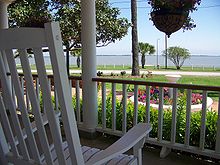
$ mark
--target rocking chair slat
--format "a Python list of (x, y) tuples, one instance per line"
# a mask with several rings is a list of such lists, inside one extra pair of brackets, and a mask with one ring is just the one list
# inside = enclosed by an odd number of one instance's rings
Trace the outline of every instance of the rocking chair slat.
[(3, 95), (7, 96), (8, 105), (7, 103), (6, 105), (6, 109), (8, 109), (10, 113), (12, 123), (15, 131), (17, 135), (20, 146), (19, 148), (22, 154), (26, 160), (29, 160), (30, 158), (28, 152), (27, 147), (24, 140), (23, 140), (21, 127), (20, 124), (18, 117), (16, 113), (16, 108), (14, 102), (12, 98), (8, 80), (6, 74), (7, 76), (5, 69), (2, 57), (2, 52), (0, 55), (0, 77), (2, 85)]
[(2, 125), (5, 131), (6, 136), (8, 139), (10, 147), (11, 146), (13, 154), (16, 156), (18, 156), (19, 155), (18, 150), (15, 143), (15, 138), (14, 140), (13, 134), (9, 121), (6, 111), (1, 95), (0, 98), (0, 115), (2, 122), (3, 120)]
[(14, 57), (12, 50), (6, 50), (6, 55), (8, 62), (8, 63), (10, 70), (12, 79), (14, 86), (15, 92), (19, 102), (22, 120), (24, 125), (25, 130), (27, 134), (27, 139), (30, 146), (30, 148), (33, 158), (36, 162), (40, 163), (40, 157), (36, 143), (31, 126), (28, 116), (29, 116), (26, 108), (24, 100), (23, 101), (22, 91), (18, 75), (16, 67), (16, 65)]
[(44, 91), (42, 94), (44, 102), (45, 108), (46, 113), (49, 121), (50, 125), (51, 132), (55, 148), (58, 156), (58, 160), (60, 164), (65, 164), (65, 159), (63, 154), (62, 145), (62, 140), (57, 122), (55, 113), (54, 108), (52, 104), (51, 92), (49, 87), (48, 85), (48, 81), (46, 73), (46, 70), (43, 57), (43, 53), (41, 49), (37, 48), (34, 48), (33, 51), (35, 55), (35, 57), (36, 65), (40, 82), (42, 90)]
[(30, 66), (29, 64), (26, 50), (22, 49), (20, 49), (19, 52), (20, 56), (21, 64), (23, 68), (24, 76), (26, 84), (26, 92), (28, 93), (32, 107), (33, 113), (34, 114), (37, 127), (39, 130), (39, 137), (41, 144), (41, 146), (45, 153), (47, 162), (48, 164), (52, 164), (52, 159), (50, 153), (48, 140), (46, 136), (45, 127), (44, 129), (43, 122), (41, 116), (41, 112), (39, 104), (36, 93), (34, 87), (33, 82), (33, 78), (31, 72)]
[(58, 23), (48, 24), (50, 23), (46, 24), (45, 25), (46, 39), (48, 43), (48, 47), (50, 51), (51, 55), (51, 60), (54, 77), (55, 86), (57, 90), (57, 92), (59, 96), (59, 103), (62, 108), (62, 119), (64, 126), (65, 133), (69, 148), (71, 160), (74, 165), (74, 163), (79, 164), (84, 164), (83, 158), (82, 156), (81, 149), (78, 132), (76, 125), (77, 125), (75, 118), (74, 109), (73, 111), (71, 95), (69, 89), (69, 85), (67, 73), (65, 66), (65, 62), (63, 54), (64, 54), (62, 44), (62, 39), (60, 29)]

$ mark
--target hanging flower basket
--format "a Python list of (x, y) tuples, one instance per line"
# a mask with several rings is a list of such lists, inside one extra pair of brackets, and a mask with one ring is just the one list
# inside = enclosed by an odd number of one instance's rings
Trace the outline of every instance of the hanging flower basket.
[(173, 33), (177, 31), (183, 27), (184, 23), (185, 23), (189, 13), (187, 12), (180, 11), (174, 12), (159, 10), (151, 12), (151, 18), (153, 22), (157, 29), (165, 33), (168, 37)]
[(151, 5), (152, 9), (151, 15), (151, 19), (158, 30), (165, 32), (168, 36), (168, 37), (173, 33), (177, 31), (181, 28), (183, 28), (183, 30), (191, 30), (196, 27), (196, 26), (193, 21), (189, 15), (189, 13), (194, 11), (197, 10), (197, 6), (201, 4), (201, 0), (148, 0), (148, 4)]

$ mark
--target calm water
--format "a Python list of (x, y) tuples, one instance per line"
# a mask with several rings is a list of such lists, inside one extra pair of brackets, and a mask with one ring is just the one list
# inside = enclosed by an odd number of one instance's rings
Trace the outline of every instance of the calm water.
[[(194, 55), (189, 59), (188, 59), (184, 62), (183, 66), (191, 66), (196, 67), (194, 66), (207, 67), (220, 67), (220, 55), (218, 56), (202, 56)], [(97, 65), (131, 65), (132, 60), (131, 59), (131, 55), (97, 55)], [(146, 56), (146, 65), (156, 65), (157, 63), (157, 56)], [(164, 56), (160, 56), (159, 54), (158, 59), (160, 67), (165, 65), (165, 61)], [(76, 57), (71, 56), (70, 59), (70, 64), (72, 65), (76, 65)], [(50, 64), (50, 60), (48, 56), (45, 56), (45, 62), (47, 65)], [(29, 58), (30, 63), (33, 64), (34, 64), (34, 58)], [(168, 66), (173, 66), (173, 64), (172, 62), (168, 60)], [(19, 59), (16, 59), (16, 63), (20, 63)], [(140, 62), (140, 57), (139, 60)]]

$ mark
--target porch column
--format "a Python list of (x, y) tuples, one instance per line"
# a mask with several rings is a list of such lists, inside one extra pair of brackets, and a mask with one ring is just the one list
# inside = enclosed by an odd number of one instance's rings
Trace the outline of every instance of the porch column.
[(5, 1), (7, 0), (0, 0), (0, 29), (3, 29), (8, 28), (8, 19), (7, 8), (10, 3), (10, 2)]
[(88, 133), (95, 133), (95, 129), (97, 125), (97, 87), (96, 82), (92, 82), (92, 78), (96, 77), (96, 23), (95, 4), (95, 0), (81, 0), (81, 5), (82, 27), (82, 32), (81, 36), (82, 42), (82, 69), (83, 91), (82, 93), (83, 97), (83, 131), (84, 131)]
[[(7, 9), (9, 4), (10, 4), (14, 1), (16, 0), (0, 0), (0, 29), (7, 29), (9, 27), (8, 22), (8, 14)], [(5, 54), (2, 55), (5, 66), (7, 72), (9, 72), (9, 69), (7, 61)], [(9, 84), (11, 87), (11, 78), (12, 77), (8, 76), (9, 80)], [(7, 107), (7, 102), (6, 105)]]

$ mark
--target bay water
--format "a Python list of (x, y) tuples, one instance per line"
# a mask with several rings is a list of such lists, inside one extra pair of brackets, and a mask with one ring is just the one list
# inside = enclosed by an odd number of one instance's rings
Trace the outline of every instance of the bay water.
[[(183, 65), (183, 66), (198, 67), (207, 67), (220, 68), (220, 55), (218, 56), (198, 55), (193, 55), (188, 59), (186, 59)], [(132, 59), (131, 55), (97, 55), (97, 65), (104, 65), (102, 66), (109, 65), (131, 65), (132, 63)], [(145, 65), (157, 66), (157, 57), (158, 59), (158, 64), (161, 66), (165, 66), (165, 57), (160, 55), (158, 57), (155, 55), (145, 56), (146, 61)], [(70, 56), (70, 65), (76, 65), (76, 57)], [(49, 56), (44, 56), (45, 61), (46, 65), (50, 65), (50, 60)], [(30, 59), (29, 57), (29, 62), (32, 64), (36, 63), (35, 62), (33, 57), (31, 57)], [(168, 66), (175, 66), (169, 59), (168, 61)], [(16, 63), (19, 64), (21, 60), (17, 59), (16, 59)], [(141, 57), (139, 57), (139, 63), (141, 66)]]

